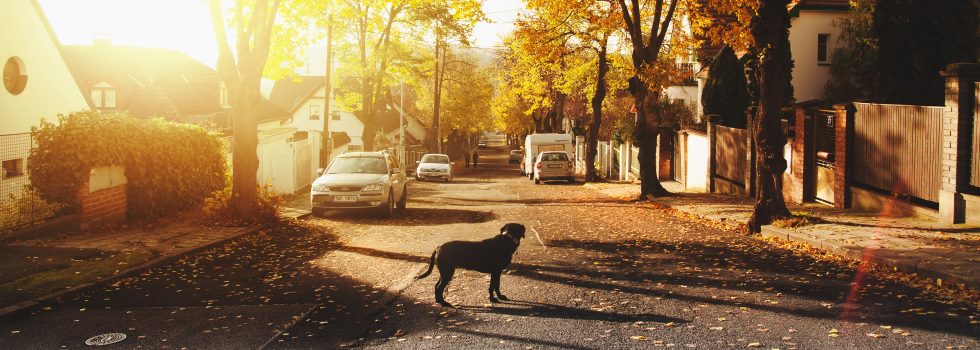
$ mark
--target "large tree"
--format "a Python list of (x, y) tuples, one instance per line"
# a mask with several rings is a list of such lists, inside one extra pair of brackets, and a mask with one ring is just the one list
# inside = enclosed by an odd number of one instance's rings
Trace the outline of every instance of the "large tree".
[[(647, 1), (633, 0), (628, 5), (626, 0), (617, 0), (632, 51), (632, 57), (635, 75), (630, 79), (630, 89), (635, 99), (636, 113), (633, 140), (639, 147), (640, 176), (641, 184), (640, 198), (645, 199), (649, 196), (662, 196), (670, 194), (659, 182), (656, 160), (657, 136), (659, 132), (660, 110), (655, 107), (653, 102), (659, 97), (672, 69), (666, 67), (673, 64), (673, 60), (667, 58), (670, 49), (681, 45), (666, 45), (672, 42), (679, 42), (684, 33), (679, 29), (681, 21), (675, 19), (678, 9), (683, 1), (687, 7), (689, 1), (679, 0), (657, 0)], [(652, 18), (647, 17), (652, 12)], [(652, 93), (654, 98), (650, 99)]]
[(225, 9), (220, 0), (210, 0), (210, 10), (215, 34), (218, 46), (218, 56), (217, 70), (228, 92), (232, 115), (233, 147), (232, 196), (229, 206), (241, 218), (255, 218), (258, 208), (257, 200), (258, 194), (257, 173), (258, 167), (257, 146), (258, 142), (256, 118), (261, 97), (259, 85), (269, 57), (278, 12), (282, 4), (282, 0), (252, 2), (244, 0), (235, 0), (231, 15), (231, 21), (235, 29), (235, 52), (231, 50), (226, 30)]
[(789, 212), (785, 204), (782, 192), (782, 177), (788, 165), (783, 155), (786, 138), (781, 126), (781, 110), (787, 100), (787, 90), (782, 88), (791, 82), (792, 62), (788, 32), (790, 17), (787, 8), (791, 0), (759, 0), (757, 14), (750, 23), (750, 30), (758, 56), (758, 66), (757, 77), (759, 93), (759, 99), (752, 126), (753, 141), (757, 151), (756, 172), (757, 199), (752, 215), (747, 224), (747, 228), (752, 232), (759, 232), (761, 225), (770, 224), (774, 218), (789, 216)]
[(394, 54), (399, 41), (426, 40), (419, 34), (432, 33), (441, 34), (464, 42), (475, 23), (485, 19), (479, 0), (392, 0), (380, 1), (358, 0), (344, 0), (332, 5), (346, 31), (341, 33), (353, 48), (353, 52), (340, 52), (356, 65), (345, 66), (346, 74), (357, 76), (359, 88), (343, 98), (347, 107), (355, 110), (365, 122), (362, 138), (366, 150), (373, 150), (380, 125), (378, 117), (383, 109), (385, 92), (394, 84), (388, 75), (393, 66), (406, 57)]
[[(611, 42), (620, 30), (617, 8), (607, 1), (577, 0), (530, 0), (527, 8), (538, 21), (539, 25), (534, 34), (546, 40), (566, 44), (572, 55), (579, 55), (570, 59), (571, 63), (562, 70), (565, 94), (569, 95), (572, 101), (587, 100), (592, 113), (588, 126), (585, 166), (586, 181), (598, 181), (598, 175), (595, 170), (595, 160), (597, 152), (597, 145), (603, 117), (603, 107), (608, 91), (607, 77), (610, 71), (609, 54)], [(575, 63), (590, 65), (585, 69), (576, 69)]]

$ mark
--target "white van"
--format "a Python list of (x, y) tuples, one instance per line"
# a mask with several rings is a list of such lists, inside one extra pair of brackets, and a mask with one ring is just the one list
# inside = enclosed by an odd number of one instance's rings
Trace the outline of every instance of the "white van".
[(528, 176), (529, 180), (533, 178), (534, 163), (539, 153), (547, 151), (563, 151), (567, 153), (569, 159), (574, 159), (574, 148), (573, 143), (574, 139), (574, 135), (570, 134), (544, 133), (542, 134), (532, 134), (527, 136), (525, 140), (524, 151), (524, 160), (520, 166), (522, 175)]

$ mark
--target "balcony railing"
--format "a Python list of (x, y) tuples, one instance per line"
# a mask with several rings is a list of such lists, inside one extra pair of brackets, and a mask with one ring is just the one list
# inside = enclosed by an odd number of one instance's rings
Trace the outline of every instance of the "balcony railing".
[(676, 84), (682, 86), (697, 86), (697, 82), (694, 76), (695, 72), (695, 63), (677, 63), (677, 74), (678, 80)]

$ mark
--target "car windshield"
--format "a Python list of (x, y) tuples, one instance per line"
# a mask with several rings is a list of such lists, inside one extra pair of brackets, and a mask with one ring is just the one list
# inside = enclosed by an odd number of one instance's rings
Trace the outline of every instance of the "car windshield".
[(514, 150), (512, 151), (511, 152), (512, 155), (517, 155), (521, 154), (521, 151), (517, 150)]
[(563, 153), (542, 153), (541, 160), (544, 161), (567, 161), (568, 159), (566, 153), (561, 152)]
[(447, 156), (441, 155), (426, 155), (421, 159), (421, 163), (447, 164), (449, 164), (449, 159)]
[(356, 173), (375, 174), (387, 174), (387, 168), (384, 159), (379, 157), (339, 157), (330, 166), (327, 172), (329, 174), (352, 174)]

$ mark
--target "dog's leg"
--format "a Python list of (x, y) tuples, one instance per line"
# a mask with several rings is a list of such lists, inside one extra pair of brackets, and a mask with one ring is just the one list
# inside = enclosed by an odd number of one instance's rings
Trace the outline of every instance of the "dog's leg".
[(505, 301), (510, 300), (506, 296), (502, 294), (500, 290), (501, 278), (501, 274), (502, 273), (498, 272), (491, 275), (491, 291), (490, 289), (491, 297), (493, 301), (493, 294), (496, 293), (496, 297), (500, 299)]
[(498, 284), (499, 280), (499, 274), (495, 273), (491, 273), (490, 280), (489, 289), (488, 287), (489, 295), (489, 299), (491, 303), (495, 303), (499, 301), (495, 296), (494, 293)]
[(454, 274), (454, 268), (439, 268), (440, 278), (436, 285), (435, 290), (435, 296), (436, 302), (443, 306), (450, 307), (452, 305), (445, 301), (443, 296), (445, 289), (449, 283), (452, 279)]

